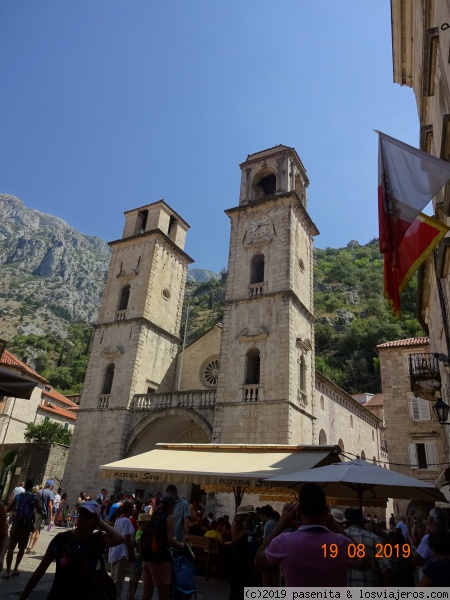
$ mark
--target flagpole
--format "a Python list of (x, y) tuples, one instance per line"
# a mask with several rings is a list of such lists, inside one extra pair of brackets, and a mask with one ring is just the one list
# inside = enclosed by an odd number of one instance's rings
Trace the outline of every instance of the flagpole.
[(190, 300), (189, 299), (188, 304), (186, 309), (186, 313), (185, 326), (184, 331), (183, 344), (180, 361), (179, 375), (178, 380), (177, 391), (179, 391), (180, 390), (181, 380), (183, 361), (186, 342), (187, 332), (187, 328), (189, 313), (190, 304)]

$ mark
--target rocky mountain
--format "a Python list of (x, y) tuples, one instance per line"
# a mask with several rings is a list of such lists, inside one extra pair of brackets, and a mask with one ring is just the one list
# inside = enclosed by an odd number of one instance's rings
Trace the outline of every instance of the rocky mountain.
[(106, 242), (96, 237), (82, 235), (59, 218), (27, 208), (19, 198), (0, 193), (0, 259), (2, 266), (2, 284), (0, 288), (0, 336), (9, 339), (17, 333), (43, 335), (49, 332), (65, 338), (67, 334), (68, 322), (78, 321), (93, 322), (96, 318), (110, 257), (110, 249)]

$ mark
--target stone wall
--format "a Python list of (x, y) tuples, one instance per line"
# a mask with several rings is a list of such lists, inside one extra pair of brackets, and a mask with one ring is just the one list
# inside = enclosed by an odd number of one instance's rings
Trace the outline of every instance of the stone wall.
[(42, 485), (49, 479), (55, 480), (55, 488), (67, 486), (67, 482), (63, 480), (64, 471), (69, 448), (60, 444), (42, 443), (20, 443), (16, 444), (0, 444), (0, 462), (7, 452), (13, 449), (19, 451), (14, 462), (16, 466), (14, 472), (8, 479), (8, 486), (9, 492), (17, 486), (19, 482), (29, 479), (33, 479), (35, 485)]

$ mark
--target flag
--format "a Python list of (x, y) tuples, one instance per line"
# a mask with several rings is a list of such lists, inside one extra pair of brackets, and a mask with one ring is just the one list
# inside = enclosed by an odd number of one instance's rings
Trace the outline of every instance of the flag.
[(411, 277), (450, 228), (435, 219), (422, 214), (421, 211), (444, 185), (450, 180), (450, 163), (446, 162), (401, 142), (378, 131), (379, 141), (378, 169), (379, 175), (378, 190), (379, 234), (380, 251), (384, 256), (384, 294), (392, 305), (394, 314), (400, 314), (400, 295)]

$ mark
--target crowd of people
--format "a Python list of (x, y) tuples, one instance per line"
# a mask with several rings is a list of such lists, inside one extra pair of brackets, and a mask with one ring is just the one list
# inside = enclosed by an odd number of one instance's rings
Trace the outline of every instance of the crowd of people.
[(269, 505), (258, 507), (240, 505), (232, 519), (226, 514), (219, 516), (205, 510), (199, 498), (188, 502), (179, 495), (175, 484), (145, 500), (123, 493), (110, 495), (105, 488), (94, 498), (82, 491), (71, 509), (63, 489), (54, 490), (54, 482), (49, 480), (39, 487), (29, 480), (14, 489), (6, 505), (0, 502), (0, 572), (4, 581), (21, 574), (19, 567), (25, 553), (33, 554), (42, 529), (60, 525), (65, 529), (53, 537), (38, 567), (24, 587), (20, 600), (26, 600), (54, 559), (56, 563), (55, 577), (48, 598), (96, 598), (98, 563), (105, 575), (104, 558), (109, 562), (112, 582), (111, 600), (121, 600), (126, 574), (130, 576), (126, 599), (134, 600), (139, 581), (143, 582), (142, 600), (150, 600), (156, 587), (159, 600), (170, 599), (174, 556), (185, 554), (193, 558), (189, 542), (195, 535), (215, 539), (214, 548), (230, 581), (230, 600), (242, 600), (245, 586), (340, 587), (411, 586), (450, 586), (450, 538), (448, 511), (436, 506), (430, 511), (426, 525), (415, 517), (395, 519), (393, 513), (387, 524), (378, 522), (377, 515), (363, 515), (362, 510), (349, 508), (344, 512), (337, 508), (328, 508), (323, 490), (315, 484), (304, 484), (298, 502), (287, 503), (281, 515)]

